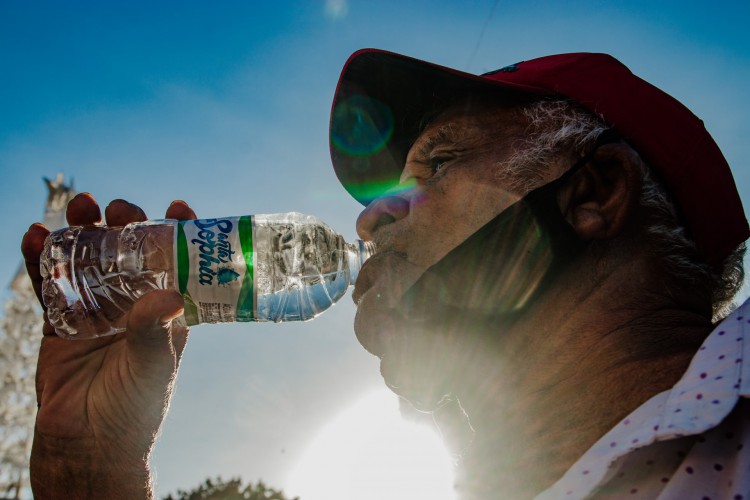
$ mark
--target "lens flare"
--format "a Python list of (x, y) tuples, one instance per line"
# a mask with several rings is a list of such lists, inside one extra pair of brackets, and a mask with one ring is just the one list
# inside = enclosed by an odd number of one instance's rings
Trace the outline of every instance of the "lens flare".
[(332, 144), (338, 150), (351, 156), (364, 157), (374, 155), (383, 149), (391, 138), (394, 128), (394, 116), (389, 107), (380, 101), (364, 95), (353, 95), (338, 103), (333, 112), (331, 135)]
[(345, 184), (345, 188), (358, 200), (364, 200), (363, 203), (367, 204), (379, 197), (386, 196), (395, 196), (404, 195), (410, 192), (416, 186), (416, 181), (412, 179), (394, 185), (394, 181), (372, 181), (360, 183), (354, 183), (350, 182)]

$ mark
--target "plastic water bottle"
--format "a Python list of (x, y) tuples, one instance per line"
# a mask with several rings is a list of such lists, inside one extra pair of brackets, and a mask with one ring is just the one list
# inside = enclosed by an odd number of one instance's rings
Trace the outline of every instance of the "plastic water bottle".
[(185, 303), (184, 321), (187, 325), (240, 321), (304, 321), (313, 318), (337, 302), (355, 281), (362, 264), (375, 251), (372, 243), (358, 240), (350, 244), (316, 217), (293, 212), (289, 213), (181, 221), (162, 220), (133, 223), (123, 227), (69, 227), (52, 233), (48, 236), (41, 259), (42, 293), (49, 320), (60, 336), (68, 338), (93, 338), (125, 331), (127, 312), (138, 298), (155, 289), (175, 289), (183, 295)]

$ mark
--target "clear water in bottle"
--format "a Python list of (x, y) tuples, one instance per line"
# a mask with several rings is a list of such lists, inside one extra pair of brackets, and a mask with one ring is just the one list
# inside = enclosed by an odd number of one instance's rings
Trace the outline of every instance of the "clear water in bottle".
[(257, 278), (255, 283), (257, 300), (257, 321), (304, 321), (312, 318), (338, 301), (356, 279), (359, 269), (372, 250), (371, 244), (358, 241), (351, 245), (346, 243), (342, 237), (314, 217), (295, 213), (291, 214), (259, 215), (255, 217), (255, 253), (257, 257)]
[(313, 318), (338, 301), (355, 281), (361, 265), (375, 251), (372, 243), (358, 240), (350, 244), (316, 217), (297, 213), (286, 213), (190, 221), (151, 221), (131, 224), (122, 228), (92, 227), (70, 227), (49, 234), (42, 256), (43, 296), (50, 321), (60, 335), (69, 338), (93, 338), (125, 331), (126, 314), (137, 299), (155, 288), (180, 290), (185, 299), (185, 323), (192, 324), (237, 321), (303, 321)]

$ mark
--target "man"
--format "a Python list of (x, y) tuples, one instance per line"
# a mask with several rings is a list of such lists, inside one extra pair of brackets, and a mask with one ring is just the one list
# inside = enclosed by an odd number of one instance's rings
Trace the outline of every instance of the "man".
[[(361, 237), (375, 241), (378, 251), (362, 268), (354, 293), (358, 308), (354, 331), (364, 347), (381, 358), (381, 371), (388, 386), (420, 409), (434, 412), (447, 437), (462, 436), (460, 424), (468, 422), (474, 438), (459, 441), (458, 491), (462, 498), (750, 498), (747, 359), (742, 307), (716, 328), (713, 321), (725, 315), (742, 280), (742, 256), (749, 229), (727, 164), (700, 121), (675, 100), (636, 77), (611, 57), (598, 54), (566, 54), (517, 63), (480, 78), (383, 51), (367, 50), (354, 54), (343, 71), (332, 110), (331, 149), (335, 171), (348, 191), (367, 206), (356, 223)], [(154, 291), (134, 305), (125, 335), (91, 343), (61, 341), (46, 326), (38, 373), (40, 405), (32, 462), (32, 482), (40, 498), (62, 491), (113, 497), (148, 495), (148, 454), (165, 409), (187, 332), (170, 329), (169, 320), (182, 312), (177, 294)], [(70, 223), (92, 223), (100, 218), (93, 198), (82, 194), (68, 208)], [(38, 256), (45, 229), (33, 225), (22, 243), (32, 276), (38, 284)], [(146, 218), (138, 208), (118, 200), (106, 209), (109, 225)], [(175, 202), (167, 217), (194, 218), (187, 204)]]

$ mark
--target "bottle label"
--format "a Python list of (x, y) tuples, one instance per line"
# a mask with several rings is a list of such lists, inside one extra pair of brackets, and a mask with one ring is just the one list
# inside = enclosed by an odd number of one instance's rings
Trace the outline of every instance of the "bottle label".
[(254, 285), (253, 216), (224, 218), (179, 221), (176, 230), (175, 259), (179, 290), (185, 300), (185, 317), (188, 324), (210, 323), (240, 321), (252, 321), (256, 316)]

